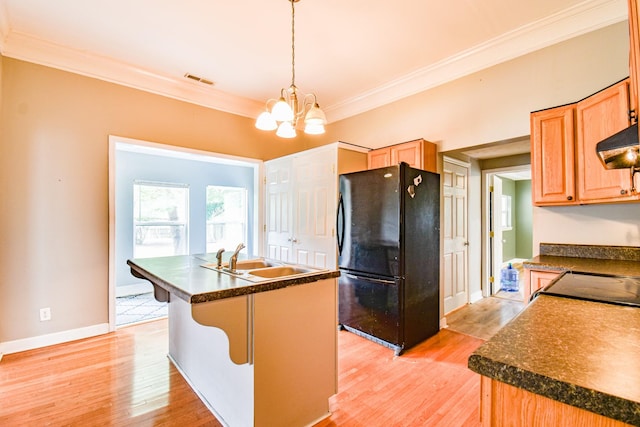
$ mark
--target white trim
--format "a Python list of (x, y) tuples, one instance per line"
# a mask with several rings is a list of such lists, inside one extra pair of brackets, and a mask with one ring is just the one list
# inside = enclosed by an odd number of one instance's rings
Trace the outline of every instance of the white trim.
[(469, 303), (472, 304), (477, 302), (483, 299), (483, 292), (480, 290), (471, 294), (469, 299)]
[(255, 247), (261, 253), (264, 242), (264, 235), (262, 231), (264, 227), (264, 215), (262, 207), (263, 199), (261, 182), (264, 176), (264, 162), (257, 159), (241, 157), (176, 146), (129, 138), (109, 134), (109, 252), (108, 270), (109, 274), (109, 288), (108, 292), (109, 298), (109, 331), (116, 331), (116, 313), (115, 300), (116, 294), (115, 271), (116, 255), (115, 251), (116, 245), (115, 185), (116, 181), (116, 151), (120, 150), (172, 157), (192, 160), (216, 163), (252, 166), (254, 170), (254, 211), (257, 215), (253, 231)]
[(109, 324), (103, 323), (86, 327), (63, 331), (50, 334), (37, 336), (0, 343), (0, 353), (9, 354), (54, 345), (104, 334), (109, 333)]
[[(629, 17), (625, 0), (587, 0), (579, 4), (514, 30), (380, 86), (324, 108), (331, 123), (390, 103), (424, 91), (498, 64), (586, 33), (623, 21)], [(242, 116), (255, 118), (264, 107), (264, 101), (238, 97), (191, 81), (185, 78), (165, 75), (120, 61), (60, 45), (11, 30), (8, 23), (0, 22), (6, 34), (0, 40), (0, 50), (3, 55), (76, 73)]]
[[(481, 220), (482, 234), (481, 238), (482, 242), (481, 260), (482, 268), (481, 287), (483, 296), (487, 297), (491, 296), (489, 291), (490, 285), (489, 280), (491, 268), (489, 254), (490, 250), (489, 229), (489, 223), (490, 219), (488, 202), (489, 198), (489, 176), (507, 172), (516, 172), (531, 168), (530, 164), (521, 165), (490, 169), (481, 170), (481, 189), (482, 193), (481, 200)], [(498, 279), (494, 277), (494, 282)]]
[(30, 35), (10, 30), (5, 39), (2, 54), (8, 57), (35, 63), (110, 82), (218, 110), (251, 118), (256, 117), (264, 108), (264, 102), (244, 98), (226, 93), (212, 87), (199, 84), (183, 77), (172, 76), (141, 68), (125, 62), (68, 47), (37, 38)]
[(469, 162), (467, 162), (457, 159), (449, 157), (445, 155), (443, 157), (443, 162), (451, 163), (452, 164), (470, 169), (471, 166)]
[(521, 27), (447, 58), (369, 91), (324, 108), (325, 113), (331, 117), (331, 121), (337, 121), (427, 90), (498, 64), (604, 27), (623, 21), (628, 18), (627, 6), (625, 0), (587, 0), (582, 3)]
[(340, 141), (337, 142), (333, 144), (337, 144), (338, 148), (358, 152), (364, 153), (368, 153), (372, 149), (365, 147), (364, 147), (349, 143)]

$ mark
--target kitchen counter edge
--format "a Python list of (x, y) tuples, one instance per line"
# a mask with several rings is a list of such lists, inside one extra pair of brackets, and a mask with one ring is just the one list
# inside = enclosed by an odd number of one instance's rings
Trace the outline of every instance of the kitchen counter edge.
[[(191, 304), (195, 304), (257, 293), (270, 291), (332, 278), (336, 278), (340, 276), (339, 270), (320, 270), (316, 273), (306, 274), (302, 276), (286, 277), (255, 283), (202, 267), (207, 261), (198, 256), (184, 256), (158, 258), (153, 260), (163, 259), (168, 262), (178, 260), (189, 260), (188, 268), (183, 264), (179, 264), (174, 268), (168, 267), (164, 269), (152, 266), (145, 266), (139, 265), (145, 263), (145, 259), (126, 260), (133, 275), (142, 279), (147, 280), (157, 287), (186, 301)], [(194, 277), (191, 272), (195, 267), (199, 275)], [(212, 286), (209, 289), (206, 282)]]

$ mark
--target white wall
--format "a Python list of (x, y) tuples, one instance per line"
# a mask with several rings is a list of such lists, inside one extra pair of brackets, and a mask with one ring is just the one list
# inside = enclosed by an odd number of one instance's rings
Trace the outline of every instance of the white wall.
[(540, 243), (562, 243), (608, 245), (640, 246), (640, 204), (636, 203), (626, 204), (594, 205), (555, 207), (533, 207), (533, 232), (534, 255), (539, 253), (538, 249)]

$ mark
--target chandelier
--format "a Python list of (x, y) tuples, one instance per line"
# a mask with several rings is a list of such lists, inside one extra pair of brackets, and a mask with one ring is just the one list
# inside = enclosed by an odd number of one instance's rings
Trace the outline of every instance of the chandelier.
[(321, 134), (325, 133), (326, 116), (319, 106), (315, 94), (303, 94), (295, 85), (295, 4), (298, 0), (288, 0), (291, 4), (292, 63), (292, 75), (291, 84), (288, 89), (281, 88), (279, 100), (271, 99), (266, 102), (266, 109), (258, 117), (255, 124), (256, 128), (269, 131), (276, 130), (276, 135), (285, 138), (296, 138), (296, 128), (300, 119), (304, 118), (304, 133), (309, 134)]

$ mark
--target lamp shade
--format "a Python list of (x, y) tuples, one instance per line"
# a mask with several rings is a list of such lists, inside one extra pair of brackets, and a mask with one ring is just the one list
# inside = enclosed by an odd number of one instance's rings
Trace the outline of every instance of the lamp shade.
[(320, 106), (316, 103), (310, 108), (306, 115), (304, 120), (306, 125), (319, 125), (324, 126), (327, 122), (325, 114), (319, 107)]
[(282, 122), (291, 121), (294, 119), (294, 113), (290, 105), (285, 101), (284, 97), (281, 97), (277, 103), (274, 106), (271, 113), (274, 120), (278, 122)]
[(274, 130), (278, 127), (276, 122), (273, 118), (272, 114), (267, 111), (263, 111), (258, 117), (255, 124), (256, 128), (261, 130), (270, 131)]
[(296, 131), (291, 122), (287, 121), (283, 121), (278, 127), (278, 131), (277, 129), (276, 135), (283, 138), (292, 138), (296, 137)]

